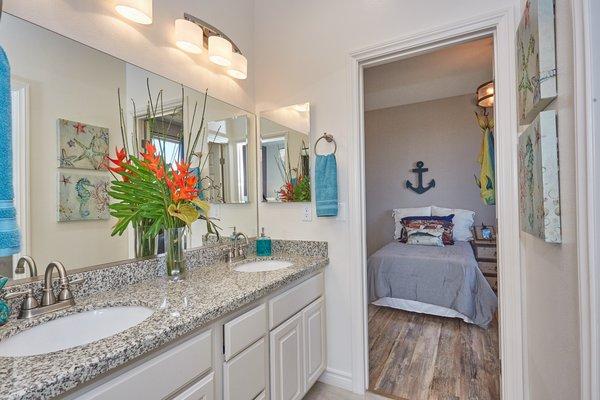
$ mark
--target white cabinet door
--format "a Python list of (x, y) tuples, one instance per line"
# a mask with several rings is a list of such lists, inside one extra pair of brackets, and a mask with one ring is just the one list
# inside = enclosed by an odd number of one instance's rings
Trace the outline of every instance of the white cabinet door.
[(232, 359), (224, 364), (224, 400), (254, 400), (259, 394), (263, 392), (266, 386), (267, 371), (266, 358), (266, 342), (264, 337)]
[(173, 398), (173, 400), (214, 400), (214, 373), (211, 373), (206, 377), (199, 382), (193, 385), (178, 395)]
[(303, 310), (304, 340), (305, 347), (304, 350), (304, 355), (306, 391), (314, 384), (325, 369), (326, 365), (326, 344), (325, 321), (325, 310), (324, 299), (321, 297)]
[(302, 313), (298, 313), (270, 333), (271, 396), (272, 400), (292, 400), (301, 399), (305, 393), (304, 370), (304, 353), (303, 322)]

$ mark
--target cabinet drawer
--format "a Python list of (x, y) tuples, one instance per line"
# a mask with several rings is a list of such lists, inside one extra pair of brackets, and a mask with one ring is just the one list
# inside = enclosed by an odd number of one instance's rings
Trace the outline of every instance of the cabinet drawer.
[(266, 387), (266, 373), (267, 369), (266, 360), (266, 342), (264, 337), (253, 345), (229, 361), (224, 364), (224, 400), (254, 400)]
[(211, 373), (201, 381), (193, 385), (178, 395), (171, 400), (214, 400), (214, 373)]
[(497, 260), (497, 251), (495, 246), (476, 246), (475, 248), (476, 258), (481, 259)]
[(272, 329), (280, 324), (301, 310), (323, 294), (323, 272), (316, 276), (292, 288), (269, 301), (269, 329)]
[(212, 366), (212, 332), (208, 331), (193, 338), (121, 374), (115, 378), (81, 395), (77, 399), (88, 400), (163, 399), (169, 395), (210, 370)]
[(481, 271), (484, 275), (497, 275), (497, 262), (479, 261), (478, 264)]
[(229, 360), (237, 354), (265, 335), (267, 330), (266, 323), (266, 307), (264, 304), (253, 309), (225, 324), (224, 329), (225, 360)]

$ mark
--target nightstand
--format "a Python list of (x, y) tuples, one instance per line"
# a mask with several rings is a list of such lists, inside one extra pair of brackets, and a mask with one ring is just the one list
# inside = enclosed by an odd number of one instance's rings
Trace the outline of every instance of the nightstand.
[(488, 240), (475, 239), (470, 242), (480, 269), (494, 291), (497, 292), (497, 254), (496, 239)]

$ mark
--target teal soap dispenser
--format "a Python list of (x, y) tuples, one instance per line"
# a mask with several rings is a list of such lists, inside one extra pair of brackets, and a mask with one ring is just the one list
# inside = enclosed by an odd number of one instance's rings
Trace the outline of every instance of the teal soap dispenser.
[(272, 256), (272, 242), (271, 238), (265, 235), (265, 230), (262, 226), (260, 237), (256, 239), (256, 252), (257, 256), (261, 257)]
[[(10, 315), (10, 308), (6, 302), (2, 299), (0, 297), (0, 326), (4, 325), (8, 320)], [(3, 288), (8, 281), (8, 278), (4, 277), (0, 277), (0, 290)]]

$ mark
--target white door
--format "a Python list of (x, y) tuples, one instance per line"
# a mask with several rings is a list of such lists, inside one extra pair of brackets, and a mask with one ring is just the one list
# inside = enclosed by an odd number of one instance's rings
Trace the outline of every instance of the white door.
[(304, 354), (306, 392), (316, 382), (325, 369), (326, 361), (325, 307), (324, 299), (321, 297), (303, 310), (304, 340), (305, 345)]
[(271, 397), (274, 400), (292, 400), (301, 399), (305, 393), (304, 366), (304, 355), (303, 322), (302, 313), (300, 312), (277, 328), (270, 333)]

